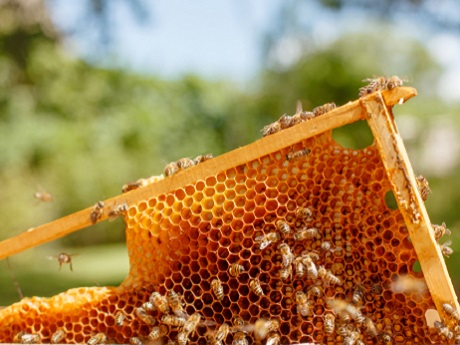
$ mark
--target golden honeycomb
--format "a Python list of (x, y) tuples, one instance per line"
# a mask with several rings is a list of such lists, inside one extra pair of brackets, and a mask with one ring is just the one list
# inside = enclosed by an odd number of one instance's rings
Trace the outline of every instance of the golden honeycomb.
[[(335, 313), (328, 300), (343, 300), (351, 303), (356, 286), (361, 286), (364, 292), (360, 312), (375, 324), (379, 334), (389, 335), (393, 344), (425, 344), (446, 340), (426, 324), (425, 311), (436, 308), (428, 290), (396, 292), (392, 287), (398, 276), (423, 277), (423, 272), (413, 270), (418, 260), (401, 212), (388, 206), (385, 197), (392, 190), (376, 143), (360, 151), (344, 148), (335, 142), (330, 130), (297, 143), (168, 192), (146, 198), (131, 205), (125, 215), (127, 244), (130, 263), (129, 275), (119, 287), (98, 287), (73, 289), (50, 298), (26, 298), (0, 312), (0, 342), (11, 342), (19, 331), (40, 334), (42, 343), (50, 343), (52, 334), (60, 329), (65, 331), (64, 343), (85, 343), (96, 333), (103, 332), (111, 343), (129, 344), (131, 337), (147, 338), (153, 327), (137, 317), (135, 311), (156, 291), (163, 295), (172, 290), (181, 295), (187, 315), (199, 312), (206, 321), (188, 336), (188, 344), (208, 344), (207, 336), (224, 323), (233, 325), (233, 318), (239, 316), (250, 326), (261, 318), (279, 319), (280, 344), (316, 343), (321, 344), (343, 344), (345, 339), (337, 331), (341, 321), (337, 314), (335, 330), (328, 335), (324, 330), (325, 315)], [(339, 285), (317, 277), (300, 277), (295, 269), (285, 282), (279, 277), (284, 258), (277, 246), (282, 243), (287, 244), (295, 258), (307, 253), (317, 253), (316, 267), (322, 266), (341, 280)], [(353, 319), (348, 323), (360, 332), (360, 340), (367, 344), (387, 344), (383, 338), (367, 335), (365, 325)], [(310, 314), (303, 317), (297, 308), (295, 295), (298, 290), (308, 295)], [(280, 239), (261, 249), (260, 237), (275, 232), (280, 233)], [(305, 228), (317, 228), (319, 233), (311, 238), (295, 239), (295, 234)], [(222, 281), (224, 298), (218, 299), (210, 283), (215, 279)], [(236, 277), (229, 274), (229, 266), (235, 263), (242, 265), (245, 270)], [(259, 280), (264, 295), (259, 296), (251, 289), (250, 282), (253, 278)], [(164, 340), (177, 340), (179, 328), (170, 326)], [(276, 224), (281, 219), (292, 228), (288, 234), (281, 233)], [(116, 324), (115, 315), (121, 311), (126, 317), (122, 326)], [(306, 208), (313, 212), (309, 217), (300, 217), (297, 210)], [(292, 159), (290, 153), (306, 149), (309, 153)], [(230, 332), (221, 344), (232, 344), (235, 333)], [(322, 290), (321, 296), (311, 296), (310, 289), (315, 286)], [(254, 332), (247, 332), (249, 344), (255, 343)], [(153, 311), (158, 327), (161, 313)], [(331, 248), (321, 245), (328, 241)]]

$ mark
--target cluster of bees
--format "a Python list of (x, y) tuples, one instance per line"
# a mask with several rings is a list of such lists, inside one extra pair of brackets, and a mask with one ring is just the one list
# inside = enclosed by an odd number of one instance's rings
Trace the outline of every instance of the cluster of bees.
[(403, 86), (403, 81), (400, 77), (396, 76), (386, 77), (382, 76), (380, 77), (364, 79), (370, 84), (360, 88), (358, 96), (360, 98), (368, 95), (375, 92), (380, 91), (387, 90), (391, 90), (395, 88)]
[[(90, 220), (92, 224), (96, 224), (102, 216), (104, 213), (104, 209), (105, 205), (104, 201), (98, 201), (93, 207), (90, 216)], [(121, 203), (123, 204), (118, 204), (113, 207), (109, 210), (107, 214), (109, 221), (112, 221), (128, 210), (128, 205), (125, 203)]]
[[(21, 331), (15, 335), (13, 339), (13, 343), (30, 344), (36, 344), (41, 343), (41, 338), (39, 334), (32, 334)], [(103, 333), (97, 333), (90, 338), (87, 343), (88, 345), (92, 345), (105, 344), (107, 341), (107, 336)], [(58, 344), (62, 342), (66, 336), (66, 332), (62, 329), (59, 329), (51, 335), (51, 344)]]
[(165, 166), (164, 170), (164, 174), (165, 176), (169, 176), (174, 174), (180, 171), (188, 168), (213, 158), (213, 154), (206, 154), (204, 155), (200, 155), (193, 159), (186, 157), (170, 163)]

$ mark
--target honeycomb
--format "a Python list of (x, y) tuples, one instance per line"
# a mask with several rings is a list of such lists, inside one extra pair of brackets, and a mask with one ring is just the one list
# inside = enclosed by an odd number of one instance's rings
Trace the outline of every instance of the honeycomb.
[[(205, 345), (213, 333), (224, 323), (232, 326), (235, 317), (240, 317), (246, 325), (253, 325), (262, 318), (279, 320), (280, 344), (316, 343), (323, 344), (343, 344), (345, 336), (338, 331), (341, 324), (350, 325), (359, 331), (361, 341), (367, 344), (426, 344), (446, 340), (426, 324), (425, 311), (436, 308), (428, 290), (406, 290), (397, 292), (393, 287), (399, 275), (423, 279), (423, 273), (413, 269), (418, 260), (401, 212), (386, 205), (386, 195), (392, 190), (379, 152), (375, 144), (361, 150), (344, 148), (335, 142), (330, 130), (297, 143), (168, 192), (146, 198), (130, 205), (124, 216), (126, 224), (126, 240), (130, 263), (129, 274), (119, 287), (97, 287), (73, 289), (50, 298), (26, 298), (0, 312), (0, 342), (13, 342), (18, 331), (39, 334), (43, 343), (50, 343), (52, 335), (58, 330), (64, 330), (65, 336), (61, 343), (86, 343), (97, 333), (105, 334), (109, 343), (127, 344), (134, 337), (147, 338), (153, 327), (137, 316), (136, 311), (155, 291), (164, 296), (172, 290), (181, 295), (187, 315), (199, 312), (204, 320), (188, 338), (188, 343)], [(360, 286), (363, 296), (357, 308), (367, 320), (372, 320), (380, 336), (368, 335), (365, 324), (354, 319), (342, 320), (330, 301), (345, 301), (351, 306), (356, 288)], [(286, 243), (294, 258), (310, 253), (317, 268), (321, 267), (341, 281), (336, 283), (330, 279), (305, 275), (301, 278), (293, 262), (289, 263), (278, 247)], [(177, 340), (181, 328), (169, 326), (163, 340)], [(299, 290), (308, 296), (307, 313), (303, 310), (297, 298)], [(214, 292), (211, 281), (219, 279), (224, 290), (221, 298)], [(325, 323), (332, 313), (335, 320), (335, 329), (325, 331)], [(228, 271), (232, 264), (239, 264), (245, 269), (235, 276)], [(220, 344), (232, 344), (237, 333), (230, 331)], [(299, 231), (316, 228), (313, 236), (301, 237)], [(248, 331), (246, 335), (249, 344), (256, 343), (254, 332)], [(115, 317), (121, 311), (125, 316), (122, 326), (118, 325)], [(263, 294), (251, 288), (254, 280), (259, 281)], [(280, 231), (279, 220), (291, 227), (289, 232)], [(269, 234), (278, 233), (274, 241), (262, 244)], [(287, 267), (293, 271), (285, 277), (280, 277), (280, 270)], [(161, 313), (152, 311), (157, 327), (160, 323)], [(309, 209), (312, 213), (302, 217), (300, 210)], [(319, 288), (320, 294), (312, 294), (312, 288)], [(291, 155), (302, 150), (309, 154)]]

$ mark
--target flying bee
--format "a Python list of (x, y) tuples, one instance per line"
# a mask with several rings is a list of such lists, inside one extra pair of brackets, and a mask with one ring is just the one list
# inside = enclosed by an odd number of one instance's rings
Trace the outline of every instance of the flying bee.
[(249, 344), (244, 332), (239, 331), (234, 334), (233, 339), (232, 345), (247, 345)]
[(177, 163), (176, 162), (172, 162), (168, 164), (167, 164), (164, 169), (164, 174), (165, 176), (169, 176), (173, 175), (179, 171), (179, 167)]
[(312, 239), (318, 236), (319, 232), (317, 228), (304, 228), (299, 230), (294, 233), (294, 240), (296, 241), (300, 241), (310, 239)]
[(445, 313), (454, 319), (458, 322), (460, 322), (460, 315), (459, 311), (450, 304), (448, 303), (443, 303), (442, 306)]
[(366, 318), (365, 323), (366, 330), (366, 334), (370, 337), (377, 337), (378, 335), (378, 331), (374, 323), (370, 318)]
[(286, 160), (294, 160), (299, 159), (308, 155), (312, 152), (311, 151), (310, 149), (303, 149), (294, 152), (290, 152), (287, 154), (286, 155)]
[(185, 318), (178, 317), (174, 315), (163, 314), (160, 321), (167, 325), (178, 327), (182, 327), (185, 324), (186, 320)]
[(431, 191), (428, 181), (424, 176), (420, 175), (416, 177), (417, 186), (423, 201), (426, 201)]
[(353, 292), (352, 299), (352, 303), (356, 305), (358, 304), (362, 304), (364, 296), (363, 290), (362, 287), (358, 286), (356, 286)]
[(280, 279), (283, 281), (287, 281), (290, 278), (292, 278), (292, 266), (289, 266), (285, 268), (284, 267), (279, 270)]
[(331, 313), (326, 313), (324, 317), (324, 332), (329, 335), (333, 333), (335, 328), (335, 316)]
[(296, 291), (295, 296), (295, 300), (297, 307), (297, 312), (303, 316), (311, 316), (310, 304), (308, 300), (307, 296), (304, 292), (300, 291)]
[(275, 122), (270, 124), (263, 127), (263, 129), (261, 130), (263, 137), (274, 134), (282, 130), (281, 124), (277, 121)]
[(320, 287), (316, 286), (312, 286), (308, 291), (308, 295), (313, 295), (311, 296), (320, 297), (322, 295), (322, 291)]
[(123, 326), (124, 322), (127, 318), (127, 317), (122, 311), (118, 311), (115, 315), (114, 320), (115, 318), (115, 324), (119, 327)]
[(135, 311), (135, 314), (140, 320), (149, 325), (153, 325), (156, 323), (156, 319), (145, 311), (143, 308), (135, 308), (134, 313)]
[(435, 239), (438, 240), (443, 236), (445, 235), (449, 236), (451, 235), (451, 231), (447, 228), (445, 223), (444, 222), (440, 225), (431, 224), (434, 232)]
[(44, 192), (35, 192), (33, 196), (38, 200), (42, 202), (49, 202), (53, 201), (53, 197), (50, 193)]
[(325, 114), (328, 112), (333, 110), (337, 107), (335, 103), (333, 102), (329, 103), (327, 103), (323, 105), (317, 107), (312, 110), (312, 111), (315, 115), (315, 117), (317, 117)]
[(60, 253), (59, 255), (55, 256), (49, 256), (46, 258), (53, 260), (53, 259), (57, 259), (59, 264), (59, 266), (58, 270), (60, 270), (63, 264), (69, 264), (70, 270), (73, 271), (72, 261), (72, 257), (75, 256), (80, 255), (78, 254), (74, 254)]
[(282, 267), (286, 268), (289, 267), (292, 263), (294, 259), (294, 256), (290, 248), (287, 244), (283, 243), (280, 243), (277, 248), (279, 249), (282, 257)]
[(41, 338), (39, 334), (29, 334), (24, 332), (21, 336), (20, 339), (20, 343), (25, 344), (36, 344), (41, 342)]
[(90, 220), (92, 224), (96, 224), (98, 220), (102, 217), (103, 213), (103, 209), (105, 205), (104, 202), (105, 201), (98, 201), (93, 207), (92, 211), (90, 215)]
[(128, 206), (126, 202), (122, 203), (124, 204), (118, 205), (118, 204), (114, 207), (108, 212), (108, 217), (109, 221), (112, 221), (119, 217), (121, 213), (122, 214), (124, 213), (128, 210)]
[(278, 242), (281, 238), (281, 237), (278, 232), (270, 232), (270, 233), (260, 236), (255, 237), (255, 241), (259, 243), (260, 249), (262, 250), (269, 246), (270, 244), (274, 242)]
[(153, 341), (157, 340), (167, 334), (168, 332), (169, 331), (167, 326), (162, 324), (160, 325), (152, 328), (152, 329), (148, 336), (149, 341)]
[(272, 332), (268, 334), (266, 342), (266, 345), (279, 345), (280, 343), (280, 336), (278, 332)]
[(280, 232), (284, 234), (284, 235), (288, 235), (290, 233), (291, 229), (287, 222), (286, 222), (282, 220), (277, 220), (276, 222), (276, 226)]
[(224, 297), (224, 291), (223, 286), (220, 280), (218, 279), (213, 279), (211, 282), (211, 286), (215, 295), (216, 295), (217, 299), (221, 300), (222, 301)]
[(167, 298), (163, 296), (159, 293), (157, 292), (153, 292), (150, 297), (149, 300), (155, 307), (160, 313), (166, 313), (170, 311)]
[(249, 283), (249, 287), (250, 287), (254, 294), (260, 297), (260, 296), (264, 295), (264, 292), (262, 288), (258, 279), (257, 278), (255, 279), (251, 279)]
[(211, 154), (204, 154), (206, 155), (201, 155), (197, 156), (194, 160), (194, 164), (196, 165), (203, 162), (207, 160), (209, 160), (213, 158), (213, 155)]
[(296, 257), (295, 260), (295, 270), (296, 274), (299, 278), (303, 278), (303, 277), (305, 274), (306, 268), (304, 264), (303, 265), (303, 261), (302, 257)]
[(181, 300), (181, 296), (174, 291), (175, 290), (170, 290), (167, 295), (166, 297), (169, 305), (174, 314), (178, 317), (186, 319), (189, 315), (184, 311), (183, 307), (184, 305), (182, 301)]
[(57, 331), (52, 334), (51, 339), (51, 343), (53, 344), (57, 344), (59, 343), (65, 338), (66, 334), (64, 330), (60, 329), (57, 330)]
[(392, 284), (392, 291), (399, 293), (409, 293), (413, 292), (418, 294), (422, 294), (426, 292), (427, 288), (426, 282), (423, 278), (421, 279), (413, 277), (409, 275), (400, 275)]
[(180, 159), (176, 162), (179, 169), (182, 170), (186, 169), (195, 165), (195, 161), (189, 158), (185, 157)]
[(238, 263), (234, 263), (230, 265), (229, 270), (229, 274), (234, 277), (238, 277), (239, 275), (245, 271), (244, 266), (238, 264)]
[(107, 338), (105, 334), (103, 333), (97, 333), (88, 340), (87, 344), (90, 345), (104, 344), (107, 342)]
[(310, 255), (306, 254), (303, 254), (301, 258), (302, 258), (302, 263), (306, 266), (307, 270), (307, 275), (309, 279), (317, 279), (319, 272)]
[(141, 308), (148, 312), (152, 312), (156, 310), (156, 307), (149, 301), (145, 302), (141, 305)]
[(440, 247), (441, 252), (445, 257), (449, 258), (450, 255), (454, 252), (452, 248), (450, 248), (450, 246), (452, 243), (452, 241), (447, 241), (443, 244), (439, 244), (438, 242), (439, 249)]
[(388, 345), (392, 343), (392, 338), (390, 334), (386, 332), (382, 333), (379, 337), (382, 342), (384, 345)]
[(342, 283), (340, 279), (334, 275), (328, 270), (327, 270), (322, 266), (321, 265), (318, 269), (318, 276), (325, 282), (334, 285), (341, 285)]
[(454, 335), (452, 331), (450, 331), (448, 327), (445, 326), (442, 322), (438, 321), (434, 321), (434, 325), (435, 327), (441, 335), (450, 340), (451, 339), (452, 339)]
[(311, 209), (312, 208), (301, 207), (296, 210), (296, 214), (297, 218), (305, 219), (311, 217), (313, 213)]
[(144, 345), (144, 344), (140, 338), (138, 337), (131, 337), (129, 340), (130, 344), (133, 345)]

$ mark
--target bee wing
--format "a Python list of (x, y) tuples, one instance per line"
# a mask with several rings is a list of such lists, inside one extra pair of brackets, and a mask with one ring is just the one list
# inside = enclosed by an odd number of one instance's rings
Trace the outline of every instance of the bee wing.
[(450, 240), (448, 241), (446, 241), (443, 245), (444, 247), (449, 246), (453, 245), (452, 244), (452, 241)]
[(51, 260), (55, 260), (59, 257), (57, 256), (46, 256), (47, 259)]

